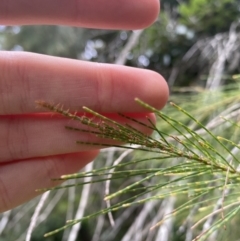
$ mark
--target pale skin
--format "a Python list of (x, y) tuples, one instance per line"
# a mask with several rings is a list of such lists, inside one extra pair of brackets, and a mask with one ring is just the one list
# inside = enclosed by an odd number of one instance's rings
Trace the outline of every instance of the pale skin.
[[(160, 110), (165, 104), (168, 97), (168, 87), (162, 76), (152, 71), (113, 65), (93, 63), (23, 52), (21, 53), (2, 51), (0, 55), (0, 202), (0, 213), (11, 209), (39, 195), (35, 190), (44, 187), (51, 187), (60, 183), (53, 182), (50, 178), (76, 172), (90, 162), (97, 156), (99, 151), (93, 146), (79, 145), (75, 144), (76, 140), (92, 142), (102, 141), (88, 134), (65, 130), (64, 125), (75, 125), (73, 121), (58, 116), (54, 116), (43, 109), (36, 108), (35, 100), (43, 100), (57, 104), (61, 103), (65, 107), (75, 111), (82, 112), (82, 106), (86, 106), (102, 113), (110, 113), (115, 120), (124, 121), (114, 113), (123, 112), (128, 113), (139, 120), (146, 122), (146, 116), (155, 119), (154, 114), (146, 114), (146, 110), (134, 102), (134, 98), (137, 97)], [(7, 25), (63, 25), (107, 29), (137, 29), (144, 28), (152, 24), (157, 17), (160, 8), (158, 0), (97, 0), (93, 1), (81, 0), (1, 0), (0, 5), (0, 25)], [(145, 133), (150, 134), (149, 130), (140, 126), (134, 126)]]

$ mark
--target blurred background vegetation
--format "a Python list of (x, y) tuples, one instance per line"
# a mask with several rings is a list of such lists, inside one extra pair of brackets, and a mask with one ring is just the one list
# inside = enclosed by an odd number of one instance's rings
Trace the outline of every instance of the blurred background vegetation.
[[(170, 99), (187, 107), (190, 112), (194, 112), (196, 118), (203, 119), (205, 124), (209, 123), (225, 108), (229, 108), (233, 111), (237, 111), (240, 107), (230, 108), (225, 105), (231, 103), (238, 104), (232, 100), (238, 96), (231, 92), (210, 97), (209, 93), (204, 95), (205, 91), (213, 91), (222, 86), (237, 86), (229, 89), (236, 91), (239, 81), (231, 77), (240, 72), (240, 2), (236, 0), (161, 0), (161, 13), (156, 21), (152, 26), (145, 30), (127, 31), (100, 30), (75, 28), (62, 26), (30, 26), (18, 27), (0, 26), (0, 50), (27, 51), (44, 54), (104, 63), (114, 63), (143, 68), (151, 69), (163, 75), (168, 83), (171, 93)], [(185, 202), (185, 198), (176, 200), (172, 199), (153, 201), (148, 207), (147, 204), (136, 206), (114, 213), (115, 225), (112, 227), (107, 215), (85, 221), (75, 229), (70, 229), (56, 235), (46, 238), (47, 241), (76, 241), (96, 241), (100, 240), (107, 241), (153, 240), (162, 241), (190, 241), (194, 235), (188, 226), (184, 224), (184, 217), (168, 220), (165, 228), (149, 232), (149, 223), (158, 222), (165, 210), (171, 211), (177, 203)], [(43, 240), (43, 234), (65, 224), (66, 219), (73, 219), (78, 210), (82, 210), (80, 216), (95, 212), (106, 206), (104, 199), (105, 192), (105, 182), (60, 190), (46, 195), (42, 210), (38, 218), (35, 229), (31, 235), (31, 241)], [(44, 197), (40, 197), (20, 207), (0, 215), (0, 241), (17, 241), (26, 240), (30, 222), (36, 206)], [(88, 168), (97, 168), (106, 164), (110, 165), (124, 152), (116, 148), (108, 151), (104, 150), (98, 160)], [(232, 229), (227, 231), (216, 239), (207, 240), (239, 240), (238, 218), (232, 225)], [(139, 177), (133, 177), (128, 180), (112, 182), (111, 189), (115, 190), (132, 182), (137, 181)], [(125, 162), (137, 157), (138, 153), (130, 153), (124, 158)], [(151, 168), (159, 164), (155, 163), (144, 163), (145, 168)], [(231, 96), (235, 97), (225, 102), (226, 98)], [(190, 99), (195, 95), (199, 95), (195, 100)], [(189, 99), (193, 101), (191, 105), (187, 105)], [(87, 202), (83, 202), (82, 195)], [(165, 111), (169, 112), (168, 106)], [(238, 118), (237, 114), (234, 118)], [(134, 164), (131, 168), (135, 168)]]

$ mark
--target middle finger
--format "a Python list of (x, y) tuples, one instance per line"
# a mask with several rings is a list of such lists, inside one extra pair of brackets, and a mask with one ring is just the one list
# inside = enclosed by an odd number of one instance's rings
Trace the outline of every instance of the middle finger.
[(47, 56), (36, 54), (22, 53), (0, 52), (0, 115), (18, 114), (38, 112), (35, 103), (36, 100), (42, 100), (56, 104), (62, 104), (66, 107), (74, 111), (82, 111), (82, 106), (86, 106), (99, 112), (142, 112), (147, 110), (135, 103), (134, 98), (137, 97), (157, 108), (162, 108), (166, 103), (168, 96), (168, 88), (166, 83), (160, 75), (152, 71), (108, 64), (100, 64)]

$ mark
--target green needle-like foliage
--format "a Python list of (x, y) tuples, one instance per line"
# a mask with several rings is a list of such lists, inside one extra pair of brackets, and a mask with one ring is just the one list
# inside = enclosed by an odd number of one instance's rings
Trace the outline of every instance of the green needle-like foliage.
[[(173, 97), (173, 102), (181, 102), (184, 107), (171, 102), (164, 112), (158, 110), (138, 99), (135, 100), (150, 112), (154, 112), (159, 119), (156, 126), (149, 120), (148, 124), (141, 123), (123, 114), (119, 114), (128, 120), (145, 126), (155, 131), (152, 136), (147, 136), (129, 125), (121, 124), (86, 107), (83, 110), (89, 114), (81, 117), (40, 100), (39, 105), (86, 125), (87, 129), (80, 129), (73, 127), (65, 127), (70, 130), (88, 132), (95, 136), (103, 138), (104, 142), (98, 143), (91, 143), (76, 141), (78, 144), (93, 145), (108, 147), (107, 140), (115, 140), (121, 143), (129, 143), (121, 148), (137, 150), (130, 161), (121, 162), (111, 166), (107, 166), (87, 172), (83, 172), (60, 177), (61, 180), (76, 179), (80, 180), (86, 176), (93, 177), (90, 183), (113, 181), (121, 184), (121, 180), (133, 178), (133, 182), (105, 196), (105, 200), (113, 202), (111, 206), (77, 220), (68, 220), (67, 225), (45, 235), (48, 236), (54, 234), (79, 222), (104, 214), (117, 212), (124, 208), (156, 200), (162, 201), (167, 198), (174, 197), (178, 199), (173, 210), (152, 226), (153, 230), (163, 224), (167, 219), (175, 217), (183, 225), (188, 222), (189, 214), (191, 218), (191, 224), (196, 240), (205, 240), (217, 230), (221, 231), (227, 228), (227, 224), (236, 217), (240, 210), (240, 201), (239, 194), (240, 180), (239, 169), (240, 163), (239, 154), (240, 144), (238, 143), (239, 131), (238, 117), (240, 113), (238, 86), (233, 85), (214, 92), (204, 92), (194, 95)], [(203, 223), (208, 223), (210, 227), (202, 228)], [(68, 187), (73, 185), (59, 186), (53, 189)], [(80, 182), (76, 185), (83, 185), (90, 182)]]

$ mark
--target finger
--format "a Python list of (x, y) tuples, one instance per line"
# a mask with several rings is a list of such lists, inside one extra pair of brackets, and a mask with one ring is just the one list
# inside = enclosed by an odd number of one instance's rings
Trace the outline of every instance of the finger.
[(59, 182), (51, 181), (52, 177), (53, 178), (59, 177), (64, 174), (68, 174), (76, 172), (83, 167), (89, 162), (93, 160), (99, 152), (94, 151), (88, 152), (77, 153), (69, 155), (63, 155), (44, 158), (41, 158), (6, 164), (0, 166), (0, 211), (1, 212), (11, 209), (35, 197), (40, 194), (34, 190), (41, 188), (49, 188), (54, 186), (59, 185)]
[(37, 112), (35, 100), (43, 100), (54, 104), (62, 103), (65, 107), (75, 111), (82, 111), (82, 106), (86, 106), (99, 112), (140, 112), (147, 110), (135, 103), (134, 98), (137, 97), (153, 106), (157, 108), (162, 108), (166, 103), (168, 96), (168, 88), (164, 79), (158, 74), (152, 71), (108, 64), (100, 64), (47, 56), (27, 53), (20, 53), (0, 52), (0, 115), (9, 114), (16, 114)]
[(159, 9), (159, 0), (111, 0), (113, 1), (105, 0), (97, 0), (93, 1), (79, 0), (32, 0), (9, 0), (5, 1), (0, 1), (0, 23), (4, 25), (56, 24), (78, 26), (80, 26), (93, 28), (136, 29), (144, 28), (153, 22), (157, 17)]
[[(82, 129), (89, 129), (89, 127), (85, 126), (78, 122), (58, 116), (41, 115), (19, 116), (6, 116), (1, 118), (0, 123), (0, 140), (5, 140), (0, 142), (0, 148), (1, 152), (0, 159), (0, 163), (30, 158), (72, 153), (100, 148), (103, 146), (87, 145), (81, 145), (76, 143), (76, 141), (95, 143), (115, 144), (121, 144), (115, 141), (104, 139), (90, 133), (66, 130), (65, 126), (69, 126)], [(111, 115), (110, 118), (117, 119), (117, 121), (125, 125), (127, 123), (131, 125), (131, 126), (148, 135), (153, 131), (148, 128), (116, 115)], [(132, 117), (149, 125), (149, 122), (146, 116), (154, 122), (155, 119), (153, 114), (132, 114)], [(92, 120), (97, 123), (102, 123), (97, 120)]]

